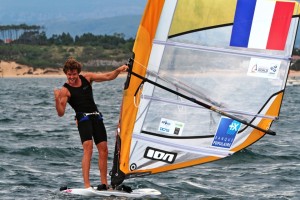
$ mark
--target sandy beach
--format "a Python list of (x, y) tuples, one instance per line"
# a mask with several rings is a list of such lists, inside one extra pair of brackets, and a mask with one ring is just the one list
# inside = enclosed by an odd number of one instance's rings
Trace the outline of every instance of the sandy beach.
[(300, 78), (300, 71), (290, 70), (289, 75), (289, 77), (295, 77)]
[(3, 78), (15, 78), (17, 77), (22, 78), (26, 78), (39, 77), (43, 78), (50, 77), (63, 77), (65, 76), (63, 70), (62, 72), (62, 68), (58, 69), (51, 68), (39, 69), (35, 69), (32, 67), (31, 67), (24, 65), (19, 64), (15, 62), (11, 62), (1, 61), (0, 64), (0, 77)]
[[(51, 67), (43, 69), (35, 69), (31, 67), (24, 65), (19, 64), (15, 62), (12, 62), (0, 61), (0, 78), (48, 78), (65, 77), (65, 75), (62, 69), (63, 68), (51, 68)], [(298, 71), (290, 70), (289, 76), (292, 77), (300, 77), (300, 71)]]

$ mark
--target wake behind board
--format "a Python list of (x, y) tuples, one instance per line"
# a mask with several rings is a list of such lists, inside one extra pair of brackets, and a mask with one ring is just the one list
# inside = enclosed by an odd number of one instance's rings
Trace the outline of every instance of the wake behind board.
[(135, 189), (130, 193), (123, 191), (115, 190), (111, 189), (107, 190), (97, 190), (97, 187), (91, 187), (89, 188), (70, 188), (63, 190), (61, 190), (62, 193), (66, 193), (79, 195), (86, 196), (111, 196), (128, 197), (132, 197), (137, 198), (145, 196), (156, 196), (161, 195), (161, 192), (157, 190), (149, 188), (137, 189)]

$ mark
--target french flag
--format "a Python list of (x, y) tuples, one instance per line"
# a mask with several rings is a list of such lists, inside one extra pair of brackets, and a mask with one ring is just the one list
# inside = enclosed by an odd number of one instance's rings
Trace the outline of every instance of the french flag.
[(230, 44), (230, 46), (234, 46), (241, 47), (262, 49), (279, 50), (284, 50), (294, 9), (295, 2), (280, 1), (272, 0), (238, 0), (235, 15)]

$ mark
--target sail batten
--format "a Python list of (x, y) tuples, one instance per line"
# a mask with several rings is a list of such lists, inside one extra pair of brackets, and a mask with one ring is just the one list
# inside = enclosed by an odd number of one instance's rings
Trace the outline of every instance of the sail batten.
[(185, 145), (172, 142), (169, 142), (141, 135), (137, 133), (134, 133), (133, 136), (134, 139), (137, 139), (142, 140), (147, 142), (156, 143), (156, 144), (165, 146), (166, 148), (169, 147), (169, 148), (171, 147), (178, 150), (182, 150), (207, 156), (225, 157), (232, 154), (233, 154), (233, 152), (227, 151), (225, 151), (221, 149), (213, 149), (200, 147), (188, 146)]
[[(181, 106), (194, 107), (192, 108), (204, 109), (204, 108), (196, 104), (189, 103), (187, 102), (177, 101), (170, 99), (158, 97), (145, 95), (142, 95), (141, 98), (142, 98), (155, 101), (159, 101), (164, 102)], [(260, 114), (246, 112), (239, 110), (233, 110), (218, 108), (224, 112), (226, 112), (234, 114), (244, 115), (249, 116), (262, 118), (266, 118), (274, 120), (278, 118), (274, 116), (271, 116)]]
[(240, 55), (251, 57), (255, 56), (256, 57), (268, 58), (284, 60), (291, 60), (291, 56), (282, 56), (259, 53), (247, 51), (244, 52), (240, 50), (228, 49), (219, 48), (213, 47), (204, 46), (192, 44), (188, 44), (184, 43), (169, 41), (167, 42), (155, 40), (154, 39), (153, 44), (155, 44), (167, 46), (171, 46), (181, 48), (189, 49), (194, 50), (205, 51), (209, 51), (227, 54)]
[[(133, 55), (129, 62), (129, 70), (124, 91), (119, 122), (114, 162), (112, 173), (112, 185), (118, 185), (125, 179), (175, 170), (218, 160), (231, 155), (255, 143), (267, 134), (276, 135), (271, 129), (272, 123), (278, 119), (283, 98), (299, 21), (299, 5), (298, 1), (264, 0), (227, 0), (225, 5), (221, 0), (148, 0), (137, 34), (133, 50)], [(246, 40), (239, 44), (240, 30), (251, 30), (252, 25), (254, 30), (248, 44)], [(264, 34), (264, 44), (260, 42), (258, 27), (266, 26), (273, 34)], [(275, 14), (268, 12), (268, 17), (254, 12), (266, 10), (271, 3)], [(259, 2), (259, 9), (254, 9), (243, 5), (249, 1), (253, 3)], [(252, 20), (244, 21), (243, 13), (254, 13), (245, 16)], [(275, 25), (284, 27), (282, 34)]]

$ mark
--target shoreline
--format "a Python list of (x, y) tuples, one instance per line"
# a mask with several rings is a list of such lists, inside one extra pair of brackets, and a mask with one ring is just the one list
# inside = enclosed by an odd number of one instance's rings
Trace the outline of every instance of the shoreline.
[(289, 73), (288, 77), (290, 78), (294, 77), (292, 78), (300, 78), (300, 71), (290, 70)]
[(33, 67), (25, 66), (27, 65), (22, 65), (12, 61), (13, 62), (8, 62), (0, 60), (0, 78), (49, 78), (64, 77), (65, 75), (62, 69), (61, 68), (55, 69), (50, 67), (43, 69), (37, 68), (39, 69), (34, 69)]
[[(65, 78), (66, 76), (64, 73), (62, 68), (54, 68), (48, 67), (44, 69), (39, 68), (35, 69), (31, 67), (24, 65), (19, 64), (13, 61), (11, 62), (2, 61), (1, 59), (0, 64), (0, 79), (3, 78), (54, 78)], [(87, 73), (86, 71), (82, 71), (81, 73)], [(121, 74), (118, 76), (123, 76), (126, 74)]]
[[(8, 62), (0, 60), (0, 78), (65, 78), (65, 75), (62, 69), (63, 68), (52, 68), (50, 67), (43, 69), (38, 68), (38, 69), (24, 65), (19, 64), (15, 62)], [(300, 71), (290, 70), (289, 73), (289, 78), (299, 78), (300, 80)], [(124, 76), (126, 74), (120, 74), (120, 76)], [(87, 73), (84, 71), (82, 71), (82, 73)]]

